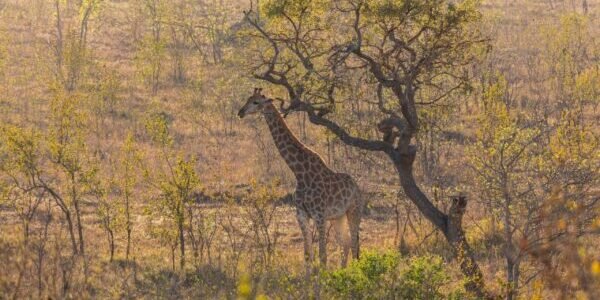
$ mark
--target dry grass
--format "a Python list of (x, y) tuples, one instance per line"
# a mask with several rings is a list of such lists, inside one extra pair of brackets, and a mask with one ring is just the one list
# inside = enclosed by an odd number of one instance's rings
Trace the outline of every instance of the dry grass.
[[(164, 221), (152, 218), (146, 212), (155, 192), (140, 183), (136, 188), (133, 199), (133, 247), (131, 261), (124, 260), (125, 237), (122, 230), (116, 231), (116, 261), (109, 262), (108, 243), (97, 214), (97, 202), (87, 199), (82, 206), (87, 252), (85, 258), (71, 256), (66, 229), (57, 207), (43, 203), (31, 224), (31, 244), (23, 248), (21, 223), (12, 208), (0, 201), (0, 298), (147, 298), (151, 299), (210, 298), (236, 298), (240, 279), (250, 275), (254, 294), (264, 294), (277, 298), (297, 299), (304, 297), (302, 238), (291, 207), (278, 201), (268, 232), (277, 240), (272, 259), (267, 263), (261, 260), (265, 249), (259, 245), (251, 225), (253, 214), (248, 203), (251, 181), (266, 185), (277, 181), (277, 197), (293, 191), (294, 179), (279, 156), (261, 119), (238, 120), (234, 113), (254, 84), (236, 61), (236, 48), (226, 48), (226, 62), (222, 64), (205, 64), (197, 53), (190, 49), (186, 56), (187, 84), (175, 85), (168, 77), (170, 65), (166, 62), (158, 95), (153, 95), (136, 74), (133, 1), (106, 1), (89, 29), (91, 53), (99, 69), (114, 70), (121, 81), (115, 110), (103, 116), (88, 116), (102, 125), (86, 139), (103, 155), (105, 163), (115, 158), (128, 132), (133, 132), (148, 165), (159, 164), (160, 153), (144, 134), (144, 120), (149, 113), (164, 113), (171, 119), (170, 128), (178, 151), (196, 159), (202, 190), (209, 197), (193, 204), (217, 231), (209, 252), (196, 259), (188, 242), (186, 269), (179, 269), (169, 246), (150, 234), (151, 227), (160, 227)], [(48, 126), (52, 56), (48, 41), (54, 39), (52, 1), (0, 1), (5, 6), (0, 15), (0, 51), (0, 62), (0, 118), (3, 123), (44, 128)], [(560, 16), (573, 11), (582, 11), (577, 1), (483, 1), (482, 8), (486, 22), (483, 27), (494, 35), (492, 56), (479, 71), (489, 68), (508, 74), (516, 101), (529, 103), (533, 112), (537, 105), (555, 95), (549, 78), (540, 78), (531, 68), (545, 60), (541, 30), (559, 24)], [(395, 209), (398, 186), (394, 171), (382, 155), (365, 153), (344, 145), (338, 140), (327, 143), (323, 129), (309, 124), (300, 114), (293, 114), (286, 120), (305, 143), (317, 150), (334, 169), (352, 174), (371, 198), (367, 215), (361, 227), (362, 248), (399, 251)], [(496, 291), (503, 290), (504, 266), (500, 238), (492, 229), (484, 202), (474, 196), (465, 219), (465, 229), (485, 275), (486, 282)], [(444, 238), (402, 197), (400, 203), (400, 229), (404, 237), (403, 251), (410, 255), (435, 254), (443, 256), (454, 283), (458, 286), (462, 279)], [(437, 150), (440, 155), (439, 177), (448, 178), (445, 186), (468, 186), (472, 179), (463, 169), (466, 163), (461, 144), (445, 140)], [(523, 265), (522, 298), (553, 298), (552, 290), (543, 288), (536, 263), (531, 260)], [(479, 106), (459, 103), (458, 117), (447, 128), (472, 137)], [(437, 206), (447, 211), (454, 189), (436, 189), (436, 183), (424, 176), (418, 163), (417, 176), (426, 192), (434, 197)], [(590, 36), (600, 36), (600, 1), (589, 1)], [(246, 2), (232, 0), (225, 3), (231, 24), (240, 19)], [(580, 248), (594, 258), (599, 258), (598, 240), (593, 236), (582, 239)], [(336, 245), (330, 242), (330, 270), (337, 266), (340, 252)], [(600, 114), (592, 109), (586, 115), (598, 129)], [(44, 225), (49, 212), (51, 216), (46, 232)], [(21, 285), (17, 294), (14, 287), (19, 280)], [(600, 45), (596, 45), (596, 59)]]

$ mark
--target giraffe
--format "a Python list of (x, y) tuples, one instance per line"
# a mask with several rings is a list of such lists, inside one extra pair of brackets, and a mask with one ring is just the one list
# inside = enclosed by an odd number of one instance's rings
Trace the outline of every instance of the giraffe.
[[(331, 222), (335, 230), (337, 242), (342, 246), (342, 256), (341, 263), (342, 267), (346, 266), (350, 247), (355, 260), (359, 258), (359, 228), (362, 215), (363, 201), (358, 186), (348, 174), (335, 172), (328, 167), (320, 156), (301, 142), (288, 127), (283, 117), (273, 103), (273, 99), (268, 98), (262, 94), (262, 89), (256, 88), (237, 115), (241, 118), (247, 115), (261, 113), (264, 117), (280, 154), (296, 177), (296, 188), (293, 202), (296, 208), (296, 217), (304, 239), (304, 252), (307, 276), (310, 276), (310, 267), (314, 258), (312, 247), (312, 235), (309, 230), (309, 219), (313, 219), (317, 228), (318, 236), (320, 265), (325, 267), (327, 259), (326, 246), (326, 221)], [(349, 227), (349, 238), (347, 229)]]

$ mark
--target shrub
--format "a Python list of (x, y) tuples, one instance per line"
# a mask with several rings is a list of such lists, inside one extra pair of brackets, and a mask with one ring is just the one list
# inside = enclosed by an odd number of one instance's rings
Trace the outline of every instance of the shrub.
[(323, 277), (326, 288), (342, 298), (361, 299), (373, 299), (378, 298), (373, 292), (381, 287), (380, 285), (386, 281), (383, 277), (395, 271), (399, 262), (399, 256), (391, 252), (380, 254), (373, 252), (365, 252), (359, 260), (353, 260), (347, 268), (337, 270), (325, 273)]
[(449, 283), (449, 277), (446, 273), (445, 267), (441, 258), (436, 256), (426, 256), (403, 259), (393, 252), (378, 253), (372, 252), (365, 252), (359, 261), (353, 261), (347, 268), (323, 273), (323, 284), (326, 290), (332, 298), (349, 299), (444, 299), (464, 299), (465, 296), (461, 289), (443, 292), (443, 288)]
[(406, 269), (402, 273), (400, 277), (399, 284), (395, 289), (396, 298), (405, 299), (440, 299), (447, 298), (441, 293), (440, 288), (447, 283), (449, 278), (445, 273), (443, 263), (440, 257), (434, 256), (425, 256), (421, 257), (416, 257), (411, 259)]

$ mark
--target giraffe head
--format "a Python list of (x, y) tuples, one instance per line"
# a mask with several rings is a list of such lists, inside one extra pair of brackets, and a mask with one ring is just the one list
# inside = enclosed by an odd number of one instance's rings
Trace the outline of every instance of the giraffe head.
[(272, 100), (267, 98), (266, 96), (262, 95), (262, 88), (255, 88), (253, 93), (247, 100), (245, 105), (239, 110), (238, 115), (241, 119), (246, 115), (253, 114), (262, 111), (266, 104), (272, 102)]

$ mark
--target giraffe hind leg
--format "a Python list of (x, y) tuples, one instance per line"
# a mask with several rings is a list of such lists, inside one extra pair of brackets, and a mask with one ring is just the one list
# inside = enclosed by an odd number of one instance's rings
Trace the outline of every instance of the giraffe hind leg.
[(362, 215), (362, 206), (358, 206), (353, 209), (348, 211), (346, 215), (347, 215), (348, 223), (350, 230), (351, 247), (353, 256), (354, 259), (358, 259), (360, 254), (359, 237), (360, 226)]
[(349, 228), (346, 214), (340, 217), (331, 221), (333, 224), (336, 235), (337, 242), (342, 248), (341, 266), (346, 267), (351, 244), (350, 237), (348, 233)]

